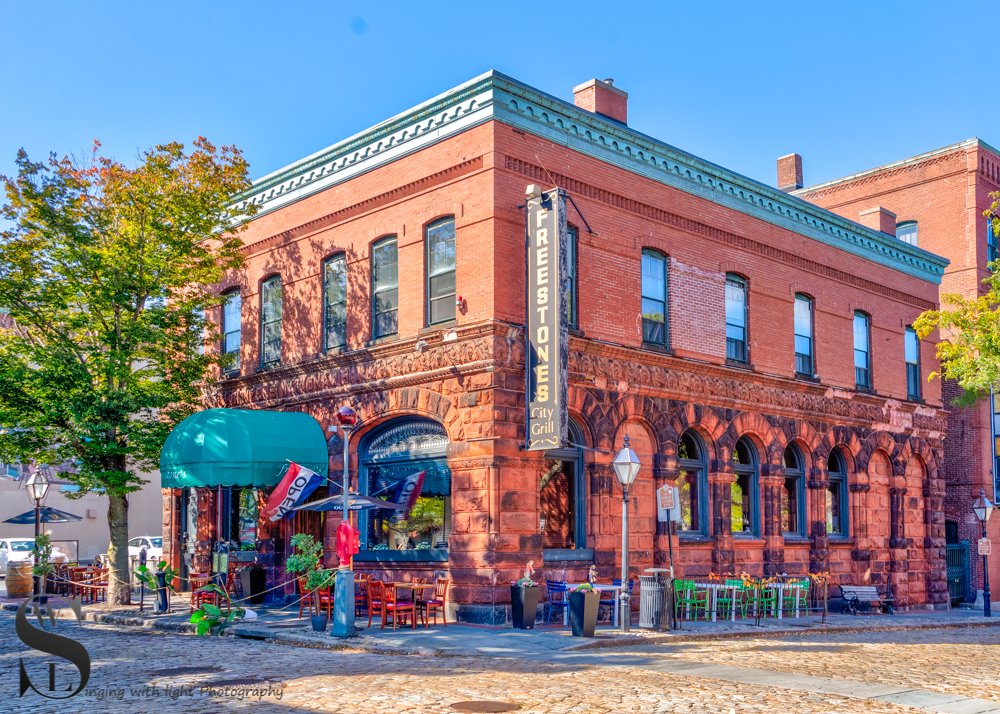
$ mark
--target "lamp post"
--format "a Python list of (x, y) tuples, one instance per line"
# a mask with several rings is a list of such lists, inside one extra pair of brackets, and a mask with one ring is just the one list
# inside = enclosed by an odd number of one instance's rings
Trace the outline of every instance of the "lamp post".
[(630, 610), (628, 580), (628, 492), (629, 488), (634, 482), (640, 468), (640, 463), (636, 454), (629, 446), (629, 435), (625, 435), (623, 447), (613, 460), (612, 465), (617, 479), (623, 488), (622, 509), (622, 553), (620, 605), (621, 609), (621, 630), (628, 633), (630, 624)]
[[(354, 618), (355, 612), (355, 602), (353, 572), (350, 558), (346, 562), (342, 561), (335, 575), (334, 586), (334, 619), (331, 630), (332, 637), (350, 637), (356, 634)], [(358, 417), (354, 409), (348, 406), (342, 406), (335, 415), (343, 432), (343, 504), (343, 523), (349, 524), (349, 440), (351, 431), (358, 425)]]
[[(983, 541), (987, 538), (987, 523), (994, 508), (994, 504), (990, 502), (985, 493), (985, 489), (981, 488), (979, 498), (973, 503), (973, 510), (981, 525)], [(988, 574), (988, 557), (984, 551), (983, 558), (983, 582), (984, 616), (991, 617), (991, 598)]]
[[(37, 466), (26, 482), (26, 490), (29, 497), (34, 503), (35, 513), (34, 533), (36, 541), (34, 560), (35, 570), (39, 566), (37, 544), (37, 539), (40, 534), (40, 510), (50, 486), (49, 481)], [(33, 595), (39, 595), (39, 580), (37, 574), (33, 574)]]

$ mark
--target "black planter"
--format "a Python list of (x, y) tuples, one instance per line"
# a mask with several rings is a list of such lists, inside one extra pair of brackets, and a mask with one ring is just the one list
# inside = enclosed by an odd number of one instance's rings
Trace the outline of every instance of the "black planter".
[(326, 612), (318, 615), (315, 614), (311, 615), (311, 622), (313, 630), (317, 632), (325, 632), (329, 622), (329, 614)]
[(243, 568), (240, 572), (241, 587), (244, 599), (249, 597), (249, 604), (259, 605), (263, 603), (266, 587), (266, 572), (264, 568), (258, 567)]
[(570, 592), (569, 597), (569, 617), (573, 636), (594, 637), (600, 599), (600, 593), (595, 590), (582, 592)]
[(512, 621), (513, 627), (517, 629), (534, 629), (539, 599), (539, 587), (535, 586), (525, 586), (511, 585)]
[(167, 612), (168, 608), (168, 599), (166, 578), (166, 574), (162, 572), (156, 572), (155, 576), (157, 584), (157, 588), (155, 594), (155, 612)]

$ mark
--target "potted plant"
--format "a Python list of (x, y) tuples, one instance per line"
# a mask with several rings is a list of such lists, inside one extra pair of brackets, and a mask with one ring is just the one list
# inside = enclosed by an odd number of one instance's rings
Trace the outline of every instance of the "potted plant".
[(55, 565), (50, 561), (52, 556), (52, 548), (50, 537), (46, 534), (38, 534), (35, 538), (32, 554), (33, 559), (36, 564), (32, 566), (33, 575), (37, 577), (39, 582), (38, 599), (39, 605), (47, 604), (46, 584), (47, 577), (55, 572)]
[(138, 566), (135, 577), (155, 594), (154, 611), (164, 613), (168, 611), (169, 607), (168, 590), (173, 588), (172, 584), (174, 579), (180, 574), (166, 562), (161, 560), (157, 565), (155, 571), (150, 571), (145, 564)]
[(539, 589), (537, 584), (532, 578), (534, 572), (533, 561), (528, 561), (523, 576), (511, 584), (512, 626), (517, 629), (534, 629), (539, 599)]
[(600, 593), (589, 582), (577, 585), (569, 594), (569, 613), (571, 628), (573, 636), (594, 637), (600, 600)]
[(312, 626), (315, 631), (325, 631), (328, 624), (329, 616), (328, 611), (321, 611), (319, 599), (316, 595), (317, 590), (329, 587), (333, 581), (333, 570), (320, 568), (320, 561), (323, 551), (322, 543), (317, 543), (314, 537), (308, 534), (299, 533), (292, 536), (291, 541), (294, 553), (286, 559), (286, 571), (290, 573), (306, 573), (305, 592), (300, 593), (300, 598), (308, 593), (314, 593), (311, 604)]
[(225, 609), (213, 603), (206, 602), (191, 614), (190, 622), (196, 625), (196, 635), (221, 635), (224, 630), (236, 620), (242, 619), (246, 613), (245, 608), (234, 608), (230, 597), (226, 590), (211, 582), (203, 588), (207, 592), (214, 593), (219, 599), (220, 604), (225, 599)]

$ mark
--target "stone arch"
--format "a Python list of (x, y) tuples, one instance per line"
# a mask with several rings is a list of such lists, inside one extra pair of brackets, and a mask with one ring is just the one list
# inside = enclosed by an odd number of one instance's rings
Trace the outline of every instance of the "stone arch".
[(805, 458), (812, 463), (814, 459), (814, 454), (819, 451), (823, 442), (823, 435), (811, 424), (807, 421), (802, 419), (782, 420), (779, 433), (784, 439), (783, 448), (794, 442), (797, 443)]
[(925, 482), (929, 480), (937, 478), (938, 472), (938, 461), (934, 452), (929, 445), (922, 437), (912, 436), (903, 441), (899, 448), (899, 457), (905, 464), (911, 457), (915, 456), (920, 459), (925, 469)]
[(746, 437), (753, 443), (758, 453), (758, 457), (762, 465), (780, 465), (785, 445), (785, 440), (783, 434), (769, 423), (766, 418), (756, 412), (740, 412), (732, 420), (719, 444), (726, 447), (730, 453), (740, 438)]
[[(449, 399), (432, 390), (423, 387), (415, 386), (387, 390), (383, 392), (371, 392), (355, 396), (353, 405), (361, 418), (362, 424), (356, 434), (352, 434), (352, 440), (362, 438), (370, 431), (391, 419), (402, 416), (421, 416), (438, 422), (446, 429), (450, 443), (455, 444), (465, 440), (465, 435), (458, 412)], [(330, 416), (325, 422), (333, 425), (335, 407), (331, 405)]]
[(823, 435), (814, 452), (815, 467), (826, 469), (829, 453), (835, 448), (839, 448), (841, 455), (845, 460), (848, 473), (864, 471), (865, 465), (861, 465), (859, 455), (862, 449), (862, 441), (858, 434), (853, 428), (838, 425), (830, 428)]
[(587, 415), (585, 421), (591, 437), (594, 448), (611, 448), (616, 423), (608, 414), (608, 405), (593, 389), (570, 387), (568, 397), (568, 409), (580, 415)]
[(710, 471), (719, 457), (719, 441), (725, 432), (727, 424), (716, 409), (710, 406), (691, 403), (686, 403), (674, 411), (668, 419), (669, 429), (666, 434), (659, 434), (661, 444), (669, 443), (675, 454), (681, 435), (689, 429), (698, 433), (705, 450), (705, 456)]
[(892, 467), (893, 474), (901, 475), (905, 467), (905, 461), (899, 462), (899, 445), (889, 432), (880, 430), (870, 432), (862, 443), (861, 449), (856, 456), (858, 471), (867, 470), (869, 461), (876, 452), (880, 451), (884, 453)]

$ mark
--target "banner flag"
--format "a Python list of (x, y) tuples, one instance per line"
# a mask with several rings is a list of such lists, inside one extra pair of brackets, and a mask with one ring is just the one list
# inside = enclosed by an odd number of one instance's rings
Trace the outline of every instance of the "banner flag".
[(323, 483), (325, 477), (307, 468), (291, 462), (285, 475), (276, 487), (268, 499), (265, 511), (268, 515), (270, 521), (278, 521), (292, 509), (301, 504)]
[(402, 508), (399, 518), (404, 519), (408, 517), (411, 509), (420, 495), (427, 471), (419, 471), (407, 477), (403, 483), (396, 504)]

